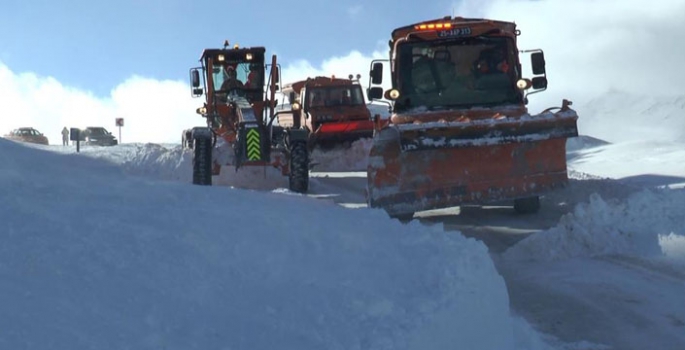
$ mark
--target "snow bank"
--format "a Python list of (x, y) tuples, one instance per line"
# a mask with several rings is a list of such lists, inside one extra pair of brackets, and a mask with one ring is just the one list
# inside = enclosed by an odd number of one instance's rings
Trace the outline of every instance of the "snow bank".
[(169, 147), (165, 147), (159, 144), (149, 143), (144, 144), (132, 144), (127, 147), (128, 151), (123, 153), (122, 158), (119, 162), (122, 168), (126, 173), (166, 181), (180, 181), (186, 183), (192, 182), (192, 150), (182, 149), (181, 146)]
[[(481, 242), (415, 224), (402, 225), (376, 210), (352, 210), (304, 197), (166, 182), (155, 182), (127, 175), (113, 163), (72, 154), (59, 155), (0, 140), (0, 159), (5, 166), (0, 171), (0, 279), (1, 349), (85, 348), (186, 349), (443, 349), (447, 347), (477, 349), (514, 349), (516, 344), (534, 344), (527, 338), (521, 339), (520, 324), (509, 315), (507, 290)], [(147, 160), (157, 164), (156, 147), (144, 146), (128, 155), (151, 153)]]
[[(140, 143), (131, 143), (110, 147), (99, 147), (89, 146), (81, 147), (80, 154), (93, 158), (105, 160), (119, 165), (125, 173), (150, 179), (165, 181), (176, 181), (186, 183), (192, 183), (192, 149), (183, 149), (180, 145), (170, 144)], [(237, 173), (234, 166), (226, 166), (221, 169), (220, 175), (213, 177), (213, 185), (260, 190), (273, 190), (288, 187), (288, 177), (282, 175), (279, 169), (271, 167), (241, 167)], [(326, 171), (330, 172), (347, 171), (366, 171), (368, 157), (368, 153), (372, 145), (372, 139), (361, 139), (353, 142), (349, 147), (337, 147), (324, 152), (317, 148), (311, 155), (312, 162), (316, 164), (313, 170), (317, 172)], [(64, 147), (58, 146), (44, 146), (36, 148), (67, 154), (76, 153), (75, 146)], [(217, 156), (223, 159), (232, 156), (225, 152), (233, 152), (221, 149)]]
[(629, 196), (625, 201), (605, 200), (598, 194), (592, 194), (587, 202), (576, 205), (572, 213), (563, 216), (558, 225), (550, 230), (534, 234), (523, 240), (504, 253), (505, 258), (518, 260), (523, 259), (545, 260), (546, 261), (612, 254), (623, 254), (650, 257), (663, 255), (678, 256), (682, 250), (685, 233), (685, 217), (682, 210), (685, 206), (685, 191), (669, 190), (643, 190)]
[(312, 171), (321, 172), (354, 171), (367, 171), (367, 165), (369, 152), (373, 144), (373, 140), (369, 138), (357, 140), (351, 143), (350, 147), (344, 147), (342, 146), (327, 150), (323, 150), (319, 148), (315, 148), (311, 155), (312, 161), (315, 165)]
[[(153, 180), (182, 182), (188, 184), (192, 182), (192, 165), (193, 149), (183, 149), (180, 145), (147, 143), (132, 143), (109, 147), (83, 147), (79, 154), (89, 157), (106, 161), (118, 165), (124, 173)], [(288, 178), (282, 175), (279, 169), (271, 167), (241, 167), (237, 173), (234, 166), (224, 166), (218, 176), (213, 176), (213, 185), (220, 186), (259, 190), (272, 190), (288, 187)], [(50, 146), (42, 149), (68, 154), (75, 154), (75, 147), (66, 147)], [(218, 157), (228, 156), (225, 149), (220, 150)]]
[(671, 233), (667, 235), (659, 235), (659, 244), (661, 247), (664, 254), (668, 257), (681, 263), (681, 264), (685, 264), (685, 235), (679, 235)]

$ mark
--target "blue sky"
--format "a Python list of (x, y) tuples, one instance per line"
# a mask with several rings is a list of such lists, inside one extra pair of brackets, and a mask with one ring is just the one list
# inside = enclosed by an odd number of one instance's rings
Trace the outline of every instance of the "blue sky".
[(203, 48), (220, 46), (224, 39), (246, 46), (266, 46), (268, 53), (277, 53), (282, 64), (303, 59), (316, 64), (329, 57), (346, 55), (354, 49), (369, 53), (387, 41), (392, 28), (409, 23), (450, 14), (453, 2), (444, 0), (428, 2), (379, 0), (369, 1), (354, 0), (344, 1), (300, 0), (287, 6), (287, 2), (234, 0), (230, 1), (130, 0), (107, 1), (77, 0), (61, 1), (45, 0), (5, 0), (0, 11), (0, 33), (5, 33), (0, 41), (0, 60), (15, 72), (31, 71), (41, 75), (49, 75), (70, 86), (91, 91), (99, 96), (107, 95), (115, 86), (133, 74), (156, 79), (186, 80), (188, 69), (195, 64)]
[(125, 118), (122, 142), (180, 142), (182, 129), (205, 124), (194, 112), (203, 100), (190, 98), (188, 69), (195, 66), (203, 48), (222, 46), (224, 38), (245, 46), (265, 46), (269, 54), (276, 53), (283, 68), (283, 83), (309, 76), (362, 74), (362, 84), (367, 85), (370, 60), (387, 57), (390, 32), (398, 27), (451, 14), (515, 21), (523, 33), (519, 38), (520, 49), (545, 49), (549, 85), (546, 91), (531, 96), (529, 109), (533, 114), (550, 107), (560, 106), (562, 99), (570, 99), (578, 109), (610, 89), (643, 94), (681, 94), (685, 89), (685, 70), (682, 65), (685, 49), (685, 0), (652, 0), (647, 7), (643, 0), (444, 0), (430, 2), (377, 0), (364, 2), (360, 0), (341, 1), (303, 0), (291, 3), (233, 0), (229, 1), (123, 0), (116, 2), (73, 0), (59, 2), (43, 0), (0, 0), (0, 135), (20, 126), (32, 126), (45, 133), (52, 143), (60, 143), (59, 131), (64, 127), (102, 126), (114, 129), (114, 118)]

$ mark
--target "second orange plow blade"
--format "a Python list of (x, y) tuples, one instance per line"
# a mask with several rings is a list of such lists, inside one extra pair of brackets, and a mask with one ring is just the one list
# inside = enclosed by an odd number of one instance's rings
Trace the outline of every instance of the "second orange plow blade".
[(479, 120), (463, 123), (458, 122), (391, 125), (380, 130), (374, 137), (374, 142), (369, 154), (368, 177), (368, 202), (370, 207), (382, 208), (392, 216), (407, 216), (419, 211), (450, 207), (466, 204), (481, 204), (495, 201), (528, 197), (538, 195), (567, 183), (566, 152), (566, 138), (578, 136), (575, 111), (568, 109), (557, 113), (547, 112), (534, 117)]

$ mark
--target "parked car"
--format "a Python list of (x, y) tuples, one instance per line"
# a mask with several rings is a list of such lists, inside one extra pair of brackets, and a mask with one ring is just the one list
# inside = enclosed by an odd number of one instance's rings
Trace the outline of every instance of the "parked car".
[(85, 145), (110, 146), (118, 145), (118, 140), (108, 131), (102, 127), (88, 127), (80, 131), (81, 140), (82, 139)]
[(3, 136), (4, 138), (16, 141), (23, 142), (33, 143), (47, 145), (49, 144), (48, 139), (46, 136), (37, 130), (31, 127), (22, 127), (11, 131), (7, 134)]

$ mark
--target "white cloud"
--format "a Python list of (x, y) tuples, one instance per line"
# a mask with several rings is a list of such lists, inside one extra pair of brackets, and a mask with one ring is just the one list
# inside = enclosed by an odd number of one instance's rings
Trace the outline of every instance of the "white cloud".
[(60, 130), (65, 126), (72, 127), (103, 126), (118, 136), (118, 130), (115, 126), (115, 118), (124, 118), (125, 125), (122, 129), (122, 142), (180, 142), (181, 130), (190, 126), (203, 124), (202, 119), (195, 114), (195, 109), (203, 102), (191, 99), (188, 85), (184, 82), (172, 81), (160, 81), (134, 76), (113, 89), (110, 96), (102, 98), (87, 92), (68, 87), (51, 77), (44, 77), (31, 73), (15, 73), (0, 63), (0, 107), (0, 132), (3, 134), (14, 128), (25, 126), (34, 127), (45, 134), (53, 144), (61, 144)]
[(522, 0), (465, 0), (455, 6), (459, 9), (456, 13), (466, 17), (470, 16), (515, 21), (522, 32), (518, 42), (522, 48), (540, 48), (544, 50), (547, 63), (549, 86), (548, 91), (531, 96), (531, 101), (538, 100), (543, 108), (543, 101), (553, 98), (555, 103), (560, 102), (562, 97), (581, 102), (608, 90), (620, 90), (647, 95), (662, 94), (682, 94), (685, 90), (685, 69), (682, 65), (685, 49), (685, 0), (654, 0), (647, 2), (640, 0), (544, 0), (540, 1)]
[(360, 73), (361, 77), (360, 80), (363, 85), (367, 85), (371, 61), (374, 59), (386, 59), (388, 55), (379, 51), (375, 51), (369, 55), (367, 55), (355, 50), (350, 52), (347, 56), (333, 57), (326, 60), (317, 67), (313, 66), (311, 62), (304, 60), (298, 60), (283, 67), (282, 79), (284, 83), (291, 82), (317, 76), (329, 76), (334, 75), (338, 77), (347, 77), (351, 74), (355, 76)]

